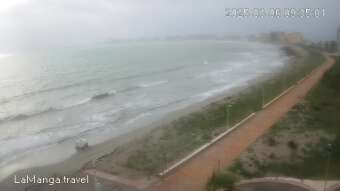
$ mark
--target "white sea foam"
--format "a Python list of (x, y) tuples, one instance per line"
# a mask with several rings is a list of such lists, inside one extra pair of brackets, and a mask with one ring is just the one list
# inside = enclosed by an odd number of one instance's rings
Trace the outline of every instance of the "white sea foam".
[(229, 89), (233, 88), (234, 87), (238, 85), (233, 84), (229, 84), (231, 85), (228, 85), (212, 89), (203, 93), (201, 93), (197, 95), (193, 96), (196, 98), (202, 98), (199, 100), (203, 100), (219, 94), (228, 90)]
[(249, 76), (250, 77), (245, 77), (242, 79), (235, 81), (232, 83), (228, 85), (218, 87), (207, 91), (194, 96), (193, 97), (193, 98), (197, 98), (200, 101), (210, 98), (225, 92), (233, 88), (238, 87), (244, 86), (248, 81), (249, 80), (253, 78)]
[(153, 115), (149, 112), (145, 113), (140, 114), (133, 118), (127, 121), (126, 124), (132, 124), (139, 120), (148, 116), (149, 116)]
[(86, 98), (81, 100), (80, 100), (74, 103), (72, 103), (66, 106), (64, 106), (64, 109), (77, 106), (82, 105), (91, 101), (91, 98)]
[(161, 80), (163, 81), (148, 82), (139, 84), (138, 87), (147, 88), (156, 86), (161, 85), (169, 82), (166, 80)]

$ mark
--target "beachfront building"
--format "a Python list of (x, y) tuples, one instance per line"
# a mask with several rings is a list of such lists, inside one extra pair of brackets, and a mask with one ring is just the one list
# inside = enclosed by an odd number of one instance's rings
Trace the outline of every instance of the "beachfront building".
[(304, 41), (303, 36), (302, 34), (297, 32), (292, 32), (294, 33), (286, 33), (285, 35), (285, 39), (286, 43), (291, 44), (302, 44)]
[(301, 44), (305, 43), (304, 40), (303, 36), (301, 33), (297, 32), (289, 32), (291, 33), (283, 32), (272, 32), (270, 33), (265, 33), (257, 35), (253, 35), (248, 38), (251, 40), (255, 40), (263, 42), (271, 42), (289, 44)]

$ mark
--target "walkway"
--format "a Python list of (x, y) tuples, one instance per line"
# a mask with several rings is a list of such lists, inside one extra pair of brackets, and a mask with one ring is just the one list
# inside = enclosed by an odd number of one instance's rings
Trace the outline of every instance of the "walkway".
[(325, 72), (329, 70), (335, 62), (334, 60), (328, 57), (326, 63), (322, 65), (311, 73), (311, 74), (300, 83), (296, 84), (291, 90), (264, 109), (260, 111), (253, 117), (240, 126), (233, 132), (199, 154), (198, 155), (175, 170), (161, 181), (153, 185), (148, 189), (151, 191), (201, 191), (205, 190), (205, 186), (208, 179), (216, 169), (225, 167), (231, 164), (238, 156), (277, 122), (296, 104), (305, 97), (311, 88), (321, 79)]

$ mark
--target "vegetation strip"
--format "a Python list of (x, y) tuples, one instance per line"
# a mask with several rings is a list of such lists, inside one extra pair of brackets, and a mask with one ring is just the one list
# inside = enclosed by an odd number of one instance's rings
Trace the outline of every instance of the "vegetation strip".
[[(208, 190), (214, 191), (220, 189), (228, 189), (232, 187), (234, 183), (243, 178), (249, 178), (271, 176), (289, 176), (301, 178), (300, 174), (307, 174), (310, 176), (304, 178), (315, 179), (315, 173), (323, 175), (319, 178), (332, 177), (339, 177), (339, 166), (334, 164), (340, 159), (340, 157), (336, 157), (340, 153), (340, 139), (332, 141), (333, 148), (339, 148), (339, 149), (333, 149), (331, 164), (333, 164), (332, 168), (328, 168), (327, 176), (325, 176), (325, 167), (321, 159), (325, 160), (329, 156), (327, 147), (322, 147), (324, 146), (330, 145), (320, 139), (323, 143), (318, 149), (312, 149), (308, 151), (301, 149), (309, 154), (308, 158), (301, 158), (301, 156), (295, 154), (301, 147), (295, 142), (289, 140), (293, 140), (301, 141), (307, 138), (305, 134), (297, 137), (293, 136), (302, 130), (296, 129), (298, 131), (287, 135), (287, 144), (283, 144), (282, 142), (271, 141), (271, 136), (265, 136), (259, 139), (246, 150), (232, 166), (227, 165), (228, 169), (216, 171), (210, 179), (207, 185)], [(339, 99), (335, 99), (336, 95), (333, 88), (340, 90), (338, 84), (340, 83), (328, 76), (337, 77), (340, 81), (340, 68), (337, 63), (334, 68), (334, 63), (330, 58), (326, 65), (322, 65), (325, 76), (320, 81), (316, 87), (312, 88), (306, 99), (309, 100), (312, 98), (320, 104), (328, 107), (326, 108), (340, 109), (339, 104), (340, 106)], [(339, 124), (334, 121), (339, 119), (336, 112), (332, 110), (325, 112), (328, 114), (323, 116), (317, 115), (311, 118), (314, 122), (309, 124), (313, 125), (317, 129), (326, 129), (334, 131), (335, 129), (331, 127), (329, 123), (334, 125)], [(276, 151), (286, 154), (286, 152), (282, 152), (281, 148), (286, 146), (294, 154), (285, 158), (285, 161), (294, 164), (290, 165), (280, 162), (273, 165), (268, 160), (264, 161), (259, 161), (259, 159), (271, 157), (271, 152)], [(321, 76), (319, 71), (314, 70), (311, 77), (306, 79), (306, 84), (304, 81), (301, 85), (297, 86), (300, 91), (305, 91), (301, 86), (309, 84), (308, 82), (314, 81), (313, 83), (317, 82), (315, 76)], [(278, 127), (275, 127), (270, 130), (271, 134), (275, 133), (281, 139), (283, 135), (280, 133), (287, 128), (281, 127), (279, 132)], [(301, 102), (296, 105), (292, 108), (295, 109), (294, 116), (300, 114), (305, 110), (301, 110)], [(294, 119), (290, 124), (295, 126), (301, 121), (306, 121), (302, 119), (294, 117)], [(269, 145), (266, 147), (272, 147), (272, 151), (266, 148), (258, 147), (258, 143)], [(321, 156), (312, 159), (314, 154), (317, 150), (321, 151)], [(245, 165), (247, 169), (260, 168), (254, 173), (250, 173), (249, 171), (245, 171)], [(242, 167), (239, 160), (244, 159), (244, 153), (249, 154), (248, 160), (242, 161)], [(282, 160), (282, 156), (278, 154), (275, 158), (276, 162)], [(326, 81), (327, 86), (333, 86), (329, 89), (321, 86), (325, 84)], [(317, 111), (321, 111), (320, 107), (314, 103)], [(303, 130), (307, 132), (311, 131), (311, 127)], [(330, 104), (330, 102), (337, 102), (339, 105), (335, 104)], [(305, 169), (300, 168), (299, 165), (305, 166)], [(328, 71), (328, 69), (333, 66), (333, 70)], [(323, 93), (317, 91), (322, 88)], [(336, 132), (339, 132), (340, 128), (337, 128)], [(315, 131), (315, 135), (319, 135), (319, 133)], [(322, 117), (324, 120), (319, 121)], [(334, 71), (338, 70), (338, 74)], [(318, 92), (316, 97), (315, 92)], [(254, 155), (256, 152), (258, 155)], [(333, 160), (337, 158), (338, 160)]]
[[(299, 179), (305, 179), (318, 180), (325, 185), (339, 179), (340, 175), (340, 120), (339, 116), (340, 110), (340, 62), (338, 57), (337, 62), (324, 76), (318, 84), (305, 98), (305, 99), (295, 106), (265, 135), (259, 139), (236, 160), (233, 165), (224, 170), (230, 175), (245, 179), (273, 176), (293, 177)], [(223, 176), (224, 172), (220, 175), (215, 176)]]
[(199, 148), (178, 162), (176, 163), (172, 166), (160, 173), (159, 172), (159, 176), (163, 176), (166, 175), (173, 170), (180, 166), (194, 157), (198, 154), (200, 153), (224, 137), (229, 134), (233, 131), (239, 126), (251, 118), (255, 115), (255, 112), (254, 112), (244, 119), (232, 127), (233, 128), (228, 129), (224, 132), (212, 140), (208, 143)]
[[(158, 174), (161, 176), (161, 177), (166, 175), (172, 171), (173, 170), (182, 165), (209, 147), (221, 139), (225, 136), (229, 134), (239, 126), (252, 117), (257, 113), (255, 112), (254, 112), (242, 120), (231, 128), (222, 133), (209, 142), (205, 144), (181, 160), (165, 170)], [(284, 90), (281, 94), (274, 98), (264, 105), (263, 106), (262, 108), (266, 108), (267, 107), (286, 94), (292, 89), (295, 87), (295, 84), (294, 84), (288, 88), (289, 89)], [(319, 67), (313, 69), (310, 73), (306, 75), (296, 83), (299, 84), (300, 84), (316, 71)]]
[(92, 176), (104, 179), (110, 181), (120, 184), (137, 189), (141, 190), (145, 188), (147, 186), (139, 182), (134, 181), (120, 177), (115, 176), (111, 174), (105, 173), (106, 172), (99, 171), (95, 169), (87, 169), (89, 170), (85, 170), (84, 173)]

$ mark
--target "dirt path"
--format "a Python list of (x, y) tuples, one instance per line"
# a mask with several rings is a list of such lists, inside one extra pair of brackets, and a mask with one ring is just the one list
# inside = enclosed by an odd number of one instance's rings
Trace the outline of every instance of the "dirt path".
[(236, 130), (207, 149), (163, 179), (163, 180), (152, 186), (147, 190), (154, 191), (201, 191), (205, 190), (205, 186), (208, 179), (216, 169), (225, 167), (229, 165), (250, 145), (259, 137), (264, 134), (266, 130), (270, 128), (307, 94), (310, 89), (320, 80), (325, 72), (332, 67), (335, 61), (328, 57), (326, 63), (322, 65), (311, 73), (309, 76), (299, 83), (286, 94), (261, 111), (257, 112), (254, 117), (247, 121)]

